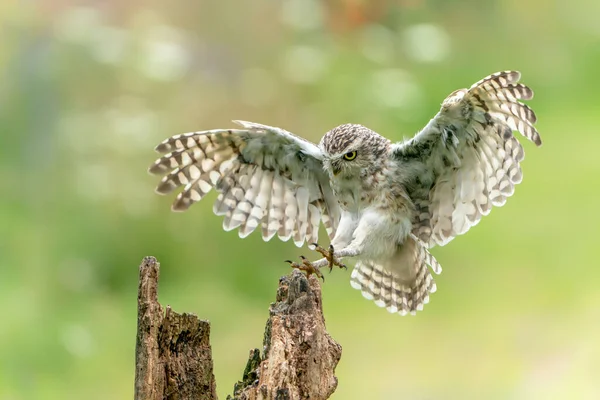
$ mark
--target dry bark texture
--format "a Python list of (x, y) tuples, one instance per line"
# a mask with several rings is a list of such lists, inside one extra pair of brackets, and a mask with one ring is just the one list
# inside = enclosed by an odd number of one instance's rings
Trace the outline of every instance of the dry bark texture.
[[(341, 346), (332, 339), (326, 331), (322, 308), (320, 283), (314, 275), (308, 278), (295, 269), (291, 274), (280, 279), (276, 301), (270, 305), (270, 314), (265, 330), (262, 355), (258, 349), (252, 350), (241, 381), (235, 385), (232, 400), (273, 400), (328, 399), (337, 387), (337, 379), (334, 375), (335, 368), (341, 357)], [(135, 400), (184, 399), (217, 400), (213, 364), (209, 339), (210, 329), (209, 323), (189, 314), (177, 314), (167, 307), (165, 313), (157, 300), (159, 269), (159, 264), (154, 257), (145, 257), (140, 266), (140, 276), (138, 296), (138, 327), (136, 349)]]
[(234, 395), (228, 399), (247, 400), (328, 399), (337, 387), (337, 379), (334, 374), (335, 368), (341, 357), (341, 346), (332, 339), (326, 330), (322, 309), (321, 286), (314, 274), (308, 279), (296, 269), (291, 274), (280, 279), (276, 303), (271, 304), (270, 315), (265, 331), (262, 357), (257, 349), (251, 351), (243, 378), (235, 387)]
[(138, 296), (138, 324), (136, 350), (135, 400), (179, 400), (188, 399), (213, 400), (217, 399), (210, 343), (209, 344), (210, 326), (209, 321), (203, 321), (190, 314), (178, 314), (167, 307), (165, 313), (157, 300), (159, 269), (159, 264), (154, 257), (145, 257), (140, 266), (140, 272)]

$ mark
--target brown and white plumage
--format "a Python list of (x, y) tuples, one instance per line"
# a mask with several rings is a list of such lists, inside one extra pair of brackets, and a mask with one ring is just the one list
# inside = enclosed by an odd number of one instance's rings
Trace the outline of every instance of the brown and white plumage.
[(404, 315), (422, 309), (424, 304), (429, 303), (429, 294), (436, 291), (436, 286), (428, 266), (437, 274), (441, 273), (441, 266), (416, 237), (410, 234), (403, 244), (397, 247), (397, 253), (385, 261), (377, 263), (370, 260), (365, 261), (359, 260), (351, 275), (351, 286), (362, 291), (364, 297), (375, 302), (379, 307), (384, 307), (390, 312)]
[(213, 207), (214, 214), (224, 216), (223, 229), (230, 230), (238, 228), (240, 237), (245, 237), (260, 226), (264, 240), (269, 240), (277, 234), (281, 240), (293, 239), (296, 245), (301, 246), (306, 240), (310, 243), (317, 241), (319, 224), (323, 221), (328, 233), (332, 236), (339, 218), (339, 208), (328, 182), (327, 175), (322, 167), (321, 154), (316, 145), (281, 129), (243, 121), (236, 121), (245, 129), (220, 129), (176, 135), (164, 141), (156, 147), (157, 152), (166, 153), (148, 169), (152, 174), (165, 174), (156, 190), (161, 194), (167, 194), (183, 185), (183, 189), (177, 196), (172, 206), (173, 211), (185, 211), (214, 188), (220, 193)]
[[(335, 249), (335, 258), (356, 257), (357, 261), (350, 283), (378, 305), (398, 314), (413, 313), (423, 307), (436, 287), (429, 269), (438, 274), (442, 268), (428, 250), (435, 245), (444, 245), (457, 236), (466, 232), (494, 207), (503, 205), (522, 179), (520, 164), (524, 155), (523, 148), (512, 132), (518, 131), (539, 146), (541, 139), (533, 124), (537, 121), (534, 112), (520, 101), (532, 99), (533, 91), (518, 82), (520, 73), (507, 70), (487, 77), (468, 88), (455, 91), (443, 102), (440, 112), (412, 139), (395, 144), (362, 125), (347, 124), (331, 129), (317, 146), (282, 129), (237, 120), (243, 129), (219, 129), (178, 135), (164, 141), (155, 149), (165, 154), (150, 167), (150, 173), (165, 175), (157, 188), (158, 193), (165, 194), (184, 186), (171, 207), (176, 211), (184, 211), (214, 188), (220, 193), (213, 207), (215, 214), (223, 216), (224, 230), (238, 229), (240, 237), (245, 237), (260, 226), (265, 241), (276, 235), (283, 240), (293, 239), (297, 246), (317, 241), (319, 224), (323, 222)], [(311, 263), (316, 267), (328, 265), (326, 258)]]
[(516, 130), (540, 147), (541, 137), (533, 125), (537, 121), (534, 112), (518, 100), (530, 100), (534, 94), (527, 86), (517, 83), (520, 78), (519, 72), (507, 71), (494, 74), (472, 85), (470, 89), (457, 90), (444, 101), (440, 111), (418, 135), (406, 142), (397, 144), (393, 150), (394, 156), (401, 160), (413, 161), (425, 171), (418, 184), (409, 185), (411, 197), (417, 206), (418, 212), (413, 222), (413, 233), (430, 246), (446, 244), (456, 236), (465, 233), (491, 211), (492, 206), (502, 206), (514, 192), (514, 186), (522, 181), (520, 163), (524, 157), (523, 147), (511, 132)]

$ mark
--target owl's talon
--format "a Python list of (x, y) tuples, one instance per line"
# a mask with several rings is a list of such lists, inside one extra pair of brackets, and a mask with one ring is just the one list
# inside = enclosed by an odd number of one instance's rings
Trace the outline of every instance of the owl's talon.
[(330, 274), (334, 266), (338, 266), (339, 268), (343, 268), (347, 270), (347, 266), (340, 261), (336, 256), (335, 258), (335, 253), (334, 248), (332, 244), (330, 244), (328, 249), (324, 248), (317, 243), (311, 243), (316, 248), (314, 250), (320, 253), (324, 258), (328, 260), (329, 264), (328, 265)]
[(314, 274), (320, 278), (324, 281), (324, 277), (320, 270), (313, 265), (310, 261), (303, 256), (300, 256), (302, 262), (301, 264), (290, 260), (285, 260), (285, 262), (289, 263), (291, 267), (297, 269), (306, 273), (307, 279), (312, 274)]

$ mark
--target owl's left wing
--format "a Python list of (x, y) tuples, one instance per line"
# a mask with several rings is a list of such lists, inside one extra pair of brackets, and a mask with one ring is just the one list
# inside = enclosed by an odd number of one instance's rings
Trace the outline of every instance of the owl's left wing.
[(446, 244), (456, 236), (465, 233), (495, 206), (502, 206), (513, 193), (515, 185), (523, 180), (520, 164), (524, 157), (524, 152), (520, 143), (513, 135), (513, 131), (517, 131), (537, 145), (541, 146), (541, 138), (534, 126), (536, 119), (534, 112), (518, 100), (530, 100), (534, 92), (528, 87), (519, 83), (520, 73), (515, 71), (504, 71), (486, 77), (469, 88), (455, 91), (445, 99), (439, 112), (422, 131), (410, 140), (395, 144), (392, 154), (401, 167), (413, 172), (414, 180), (407, 185), (408, 193), (414, 203), (416, 211), (413, 221), (413, 234), (429, 246)]
[(150, 173), (164, 175), (156, 190), (160, 194), (167, 194), (183, 186), (172, 206), (173, 211), (185, 211), (194, 203), (199, 201), (214, 188), (220, 193), (213, 206), (214, 214), (224, 216), (223, 227), (226, 231), (239, 228), (239, 237), (246, 237), (260, 225), (264, 241), (270, 240), (276, 234), (284, 241), (292, 238), (298, 247), (305, 242), (317, 242), (319, 225), (322, 220), (329, 236), (333, 237), (340, 218), (340, 210), (323, 167), (321, 150), (314, 144), (282, 129), (244, 121), (233, 121), (241, 125), (243, 129), (218, 129), (177, 135), (165, 140), (156, 147), (157, 152), (165, 153), (148, 168)]

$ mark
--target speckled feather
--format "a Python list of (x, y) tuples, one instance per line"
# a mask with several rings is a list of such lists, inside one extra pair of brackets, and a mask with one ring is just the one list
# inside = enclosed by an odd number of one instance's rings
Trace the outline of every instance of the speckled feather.
[(394, 145), (392, 156), (397, 162), (397, 168), (401, 169), (408, 165), (417, 171), (414, 180), (406, 185), (408, 192), (416, 207), (413, 221), (413, 233), (430, 247), (437, 244), (444, 245), (458, 235), (465, 233), (495, 206), (502, 206), (513, 193), (515, 185), (523, 181), (520, 163), (524, 157), (523, 148), (511, 131), (516, 130), (539, 146), (541, 142), (539, 134), (533, 125), (537, 120), (533, 111), (517, 100), (533, 98), (533, 92), (528, 87), (516, 83), (520, 77), (519, 72), (505, 71), (487, 77), (473, 85), (469, 90), (463, 89), (453, 92), (443, 103), (440, 111), (423, 130), (410, 140)]
[(167, 194), (182, 186), (183, 190), (177, 195), (172, 207), (173, 211), (185, 211), (194, 203), (199, 201), (214, 188), (219, 192), (213, 207), (214, 214), (224, 216), (223, 225), (224, 230), (238, 229), (240, 237), (245, 237), (260, 226), (264, 240), (269, 240), (276, 235), (283, 240), (293, 239), (297, 246), (318, 241), (318, 226), (322, 220), (329, 235), (333, 237), (339, 216), (339, 209), (321, 162), (319, 149), (313, 144), (281, 129), (242, 121), (237, 121), (246, 129), (218, 129), (177, 135), (165, 140), (156, 147), (157, 151), (165, 154), (149, 168), (149, 173), (165, 175), (156, 189), (159, 194)]
[[(428, 249), (436, 245), (444, 245), (476, 224), (496, 206), (503, 205), (522, 179), (520, 163), (524, 157), (523, 148), (512, 132), (517, 131), (537, 145), (541, 145), (540, 135), (535, 128), (536, 117), (532, 109), (519, 101), (533, 98), (532, 90), (519, 82), (520, 74), (514, 71), (505, 71), (488, 76), (466, 89), (456, 90), (445, 99), (438, 114), (412, 139), (393, 144), (387, 139), (366, 127), (355, 124), (340, 125), (325, 134), (318, 146), (282, 129), (238, 120), (243, 129), (220, 129), (177, 135), (162, 142), (155, 150), (165, 154), (150, 167), (149, 172), (164, 176), (157, 188), (157, 193), (166, 194), (183, 187), (172, 206), (175, 211), (184, 211), (214, 188), (220, 193), (213, 207), (214, 214), (223, 216), (223, 229), (237, 229), (241, 238), (260, 228), (265, 241), (277, 235), (282, 240), (293, 239), (297, 246), (317, 241), (319, 225), (323, 223), (335, 249), (336, 257), (356, 257), (357, 261), (351, 277), (351, 284), (379, 306), (402, 315), (421, 310), (436, 286), (429, 268), (438, 275), (442, 269)], [(327, 265), (326, 258), (312, 263), (318, 267)]]
[[(351, 275), (351, 287), (361, 290), (364, 297), (375, 302), (378, 307), (385, 307), (389, 312), (404, 315), (409, 313), (413, 314), (423, 309), (423, 305), (429, 303), (429, 294), (436, 291), (436, 285), (430, 272), (428, 266), (437, 274), (441, 273), (441, 267), (435, 258), (427, 251), (425, 246), (413, 235), (409, 235), (402, 245), (398, 246), (396, 255), (389, 260), (393, 262), (377, 264), (372, 261), (358, 261)], [(397, 268), (404, 265), (409, 268)]]

